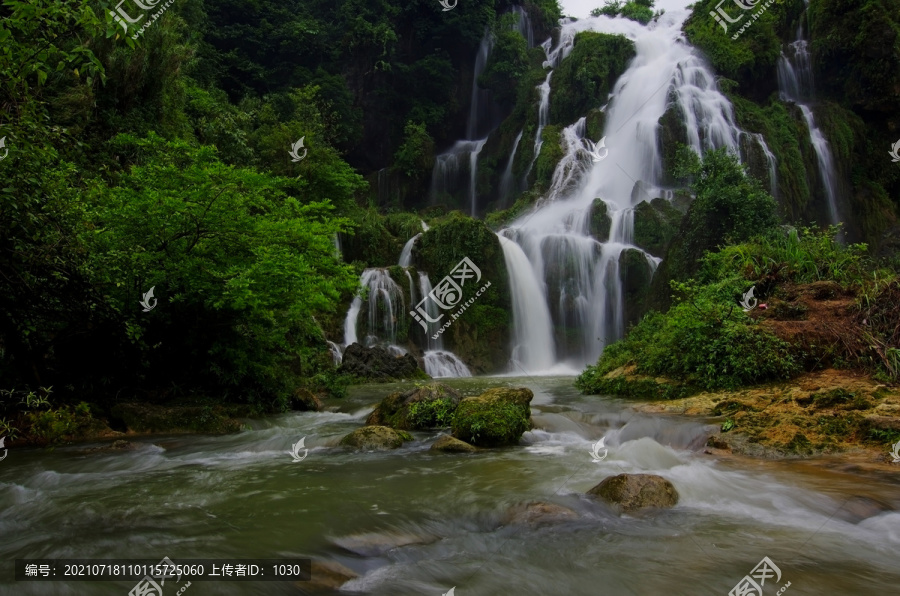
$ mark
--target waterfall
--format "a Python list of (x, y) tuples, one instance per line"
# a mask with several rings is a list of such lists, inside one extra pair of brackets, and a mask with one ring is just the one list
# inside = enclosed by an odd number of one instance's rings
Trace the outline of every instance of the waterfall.
[(326, 340), (326, 342), (332, 354), (333, 362), (334, 366), (337, 367), (342, 363), (342, 351), (340, 346), (334, 342)]
[(512, 173), (516, 152), (524, 132), (522, 129), (518, 134), (513, 144), (511, 154), (508, 160), (507, 164), (501, 177), (499, 192), (501, 200), (506, 201), (515, 190), (513, 187), (513, 173)]
[(526, 40), (528, 49), (534, 47), (534, 33), (532, 23), (527, 11), (521, 6), (517, 5), (512, 7), (512, 12), (518, 16), (517, 21), (514, 27)]
[[(590, 18), (563, 24), (556, 47), (543, 43), (547, 58), (545, 65), (553, 69), (570, 55), (576, 33), (587, 30), (624, 35), (635, 42), (636, 56), (615, 84), (610, 97), (597, 98), (599, 105), (607, 103), (604, 134), (609, 152), (607, 159), (592, 162), (583, 118), (562, 129), (561, 142), (564, 155), (554, 171), (551, 186), (532, 212), (524, 215), (499, 234), (509, 275), (513, 309), (512, 357), (531, 374), (563, 362), (580, 368), (596, 360), (604, 346), (624, 335), (625, 319), (622, 260), (626, 252), (641, 254), (651, 275), (660, 261), (633, 244), (635, 205), (658, 197), (671, 198), (672, 193), (662, 188), (663, 169), (659, 137), (659, 121), (668, 108), (676, 108), (683, 118), (684, 131), (689, 145), (698, 155), (709, 149), (724, 147), (740, 156), (740, 137), (746, 134), (737, 127), (732, 106), (717, 88), (715, 77), (698, 51), (682, 42), (681, 26), (689, 11), (668, 11), (648, 28), (628, 19)], [(598, 196), (606, 203), (610, 224), (608, 242), (598, 242), (590, 233), (592, 206)], [(535, 154), (540, 151), (541, 127), (547, 123), (552, 69), (541, 86)]]
[(798, 29), (797, 40), (788, 45), (790, 56), (782, 52), (777, 62), (777, 75), (781, 100), (795, 103), (801, 111), (809, 130), (810, 140), (816, 154), (819, 174), (826, 195), (829, 223), (836, 224), (840, 221), (838, 206), (838, 181), (835, 175), (835, 165), (829, 144), (821, 130), (817, 127), (810, 104), (814, 91), (811, 63), (807, 41), (802, 38), (802, 29)]
[(510, 292), (513, 310), (513, 341), (512, 358), (529, 372), (533, 372), (550, 369), (555, 362), (555, 355), (551, 319), (547, 307), (545, 294), (540, 282), (534, 274), (531, 264), (522, 249), (513, 241), (500, 234), (499, 238), (503, 252), (506, 266), (510, 276)]
[(467, 123), (466, 138), (472, 140), (479, 138), (482, 134), (486, 136), (488, 131), (485, 127), (491, 128), (492, 122), (492, 100), (490, 91), (478, 87), (478, 79), (484, 70), (494, 43), (493, 36), (487, 28), (477, 51), (473, 72), (472, 89), (470, 103), (470, 109)]
[(469, 155), (470, 162), (469, 169), (470, 173), (469, 194), (471, 209), (471, 216), (476, 218), (477, 206), (477, 167), (478, 157), (488, 138), (476, 141), (473, 151)]
[(430, 191), (430, 199), (432, 203), (442, 202), (462, 190), (460, 182), (461, 175), (465, 169), (468, 175), (467, 185), (465, 189), (470, 208), (474, 215), (477, 205), (476, 197), (477, 193), (477, 164), (478, 156), (487, 139), (457, 141), (450, 150), (436, 157), (432, 175)]
[[(368, 307), (367, 328), (365, 345), (370, 346), (382, 342), (395, 345), (399, 317), (406, 316), (406, 308), (402, 291), (389, 275), (387, 269), (371, 268), (364, 270), (360, 278), (360, 286), (368, 289), (368, 295), (365, 301)], [(364, 303), (363, 297), (357, 294), (354, 298), (346, 316), (344, 326), (344, 345), (348, 346), (359, 341), (357, 330), (357, 320)]]
[(418, 233), (407, 241), (402, 250), (397, 264), (402, 267), (408, 267), (411, 265), (412, 257), (412, 250), (416, 241), (421, 237), (422, 233)]

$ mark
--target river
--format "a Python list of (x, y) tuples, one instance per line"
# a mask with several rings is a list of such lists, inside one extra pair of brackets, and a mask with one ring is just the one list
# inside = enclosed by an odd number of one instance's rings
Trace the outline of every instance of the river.
[[(900, 514), (888, 511), (860, 521), (844, 503), (851, 496), (872, 497), (896, 508), (900, 502), (898, 479), (838, 470), (839, 463), (718, 458), (702, 452), (710, 425), (693, 419), (635, 413), (624, 400), (578, 394), (569, 378), (481, 378), (446, 380), (466, 394), (478, 394), (484, 387), (511, 384), (532, 388), (535, 429), (525, 434), (519, 446), (466, 455), (429, 452), (428, 447), (439, 432), (417, 432), (416, 441), (390, 452), (353, 453), (336, 446), (342, 436), (363, 424), (374, 403), (391, 391), (411, 384), (358, 386), (344, 400), (329, 400), (327, 412), (292, 413), (248, 422), (249, 430), (228, 436), (160, 436), (141, 438), (136, 451), (84, 454), (85, 444), (52, 449), (18, 449), (0, 464), (0, 593), (13, 595), (79, 594), (126, 595), (134, 582), (13, 583), (11, 560), (18, 558), (312, 558), (338, 562), (359, 573), (340, 593), (382, 595), (442, 595), (455, 586), (455, 596), (726, 594), (766, 556), (780, 569), (782, 582), (763, 587), (768, 596), (790, 581), (785, 594), (880, 595), (897, 593)], [(583, 494), (605, 477), (625, 472), (659, 474), (673, 482), (681, 500), (672, 510), (621, 516)], [(193, 582), (188, 594), (304, 594), (303, 583)], [(515, 503), (544, 501), (572, 509), (578, 517), (545, 523), (504, 523), (504, 516)], [(293, 463), (288, 451), (303, 436), (310, 453), (303, 462)], [(603, 461), (593, 462), (590, 445), (604, 435), (609, 452)]]

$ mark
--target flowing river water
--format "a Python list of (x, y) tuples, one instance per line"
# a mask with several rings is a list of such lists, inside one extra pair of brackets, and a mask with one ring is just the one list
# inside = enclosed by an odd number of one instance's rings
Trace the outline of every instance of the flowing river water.
[[(355, 386), (347, 398), (326, 402), (329, 411), (294, 413), (247, 422), (247, 431), (227, 436), (159, 436), (137, 439), (139, 450), (85, 454), (86, 445), (16, 450), (0, 465), (0, 595), (126, 595), (135, 582), (13, 583), (11, 562), (17, 558), (310, 558), (338, 562), (360, 574), (339, 593), (381, 595), (442, 595), (455, 586), (455, 596), (524, 595), (725, 595), (766, 556), (782, 572), (781, 583), (766, 582), (762, 593), (769, 595), (791, 582), (783, 594), (894, 595), (900, 582), (900, 512), (858, 512), (859, 496), (878, 500), (896, 509), (900, 503), (899, 477), (853, 471), (840, 456), (818, 461), (766, 461), (704, 454), (704, 443), (713, 426), (702, 420), (636, 413), (625, 400), (577, 394), (570, 377), (447, 379), (445, 381), (472, 396), (491, 386), (527, 386), (535, 393), (532, 409), (536, 429), (526, 433), (519, 446), (467, 454), (436, 453), (427, 449), (440, 432), (413, 432), (416, 440), (393, 452), (352, 452), (336, 446), (341, 437), (363, 424), (373, 405), (390, 392), (412, 384)], [(674, 509), (621, 516), (583, 494), (606, 477), (626, 472), (658, 474), (672, 481), (681, 499)], [(193, 582), (188, 594), (304, 594), (304, 583)], [(532, 501), (556, 504), (573, 510), (578, 516), (544, 523), (516, 523), (508, 518), (514, 505)], [(288, 450), (303, 436), (310, 453), (303, 462), (293, 463)], [(591, 444), (605, 435), (609, 452), (604, 461), (592, 462)]]

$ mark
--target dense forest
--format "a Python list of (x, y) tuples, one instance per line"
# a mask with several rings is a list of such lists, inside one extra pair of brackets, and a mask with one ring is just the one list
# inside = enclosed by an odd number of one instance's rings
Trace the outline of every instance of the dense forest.
[[(583, 115), (585, 138), (599, 139), (605, 127), (605, 98), (636, 55), (626, 36), (580, 30), (557, 66), (540, 42), (559, 46), (562, 10), (555, 0), (477, 0), (449, 12), (433, 1), (186, 1), (125, 14), (107, 1), (11, 0), (2, 4), (0, 128), (8, 154), (0, 163), (0, 390), (0, 433), (49, 438), (71, 435), (123, 399), (155, 403), (187, 398), (247, 404), (259, 412), (289, 409), (298, 389), (338, 396), (354, 378), (337, 370), (327, 341), (341, 343), (344, 317), (365, 268), (394, 266), (403, 244), (429, 224), (414, 252), (416, 267), (437, 276), (471, 253), (494, 288), (446, 335), (446, 342), (477, 373), (506, 369), (514, 330), (511, 282), (495, 232), (552, 196), (565, 154), (566, 127)], [(642, 323), (629, 342), (694, 342), (697, 337), (652, 338), (671, 303), (670, 285), (713, 302), (703, 316), (720, 344), (782, 350), (776, 336), (748, 332), (744, 320), (720, 336), (723, 309), (745, 282), (801, 275), (757, 256), (753, 271), (722, 254), (739, 254), (741, 243), (760, 242), (770, 253), (781, 240), (761, 237), (782, 224), (828, 228), (825, 181), (817, 176), (816, 155), (799, 108), (779, 97), (774, 74), (780, 53), (800, 28), (810, 40), (817, 97), (815, 116), (833, 151), (842, 230), (795, 236), (793, 251), (822, 242), (866, 265), (806, 276), (807, 282), (857, 273), (858, 286), (882, 273), (874, 292), (893, 297), (900, 236), (900, 170), (887, 155), (900, 130), (900, 4), (895, 0), (778, 2), (736, 42), (720, 33), (703, 0), (684, 25), (684, 36), (709, 59), (719, 88), (734, 107), (735, 125), (762, 140), (775, 165), (773, 176), (760, 149), (748, 146), (740, 161), (721, 152), (691, 157), (675, 100), (659, 121), (663, 172), (671, 200), (648, 195), (635, 209), (635, 244), (663, 262), (653, 277), (635, 251), (622, 257), (626, 324)], [(490, 94), (471, 194), (457, 188), (435, 189), (435, 165), (455, 140), (476, 138), (466, 132), (478, 93)], [(871, 368), (895, 378), (900, 370), (894, 311), (853, 352)], [(754, 373), (708, 371), (699, 377), (712, 386), (788, 376), (803, 366), (789, 355)], [(665, 15), (650, 1), (608, 2), (593, 13), (651, 24)], [(666, 363), (654, 357), (647, 371), (696, 375), (700, 362)], [(403, 312), (396, 343), (419, 344), (415, 322)], [(598, 201), (592, 228), (602, 243), (609, 218)], [(540, 86), (552, 64), (547, 116), (539, 115)], [(554, 320), (553, 335), (562, 350), (576, 341)], [(727, 243), (736, 247), (702, 262), (701, 256)], [(405, 285), (404, 270), (393, 267), (389, 276)], [(702, 266), (707, 286), (692, 286)], [(716, 352), (701, 357), (708, 364), (721, 361)], [(606, 358), (624, 363), (620, 347)], [(489, 38), (484, 61), (475, 60)]]

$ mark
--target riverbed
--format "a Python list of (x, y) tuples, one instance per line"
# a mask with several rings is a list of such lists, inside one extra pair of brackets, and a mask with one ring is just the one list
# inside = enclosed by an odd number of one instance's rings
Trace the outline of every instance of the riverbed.
[[(413, 433), (415, 441), (391, 452), (351, 452), (336, 446), (341, 437), (363, 424), (373, 405), (390, 392), (413, 384), (355, 386), (346, 399), (326, 401), (328, 411), (293, 413), (248, 422), (244, 433), (222, 436), (156, 436), (136, 439), (138, 450), (85, 454), (88, 444), (50, 449), (16, 449), (0, 465), (0, 595), (126, 595), (135, 582), (13, 582), (12, 560), (24, 558), (258, 559), (306, 558), (339, 563), (359, 574), (343, 586), (341, 594), (440, 596), (455, 587), (454, 596), (728, 594), (766, 556), (777, 569), (768, 574), (762, 594), (886, 595), (896, 593), (900, 574), (900, 473), (851, 473), (801, 461), (770, 461), (705, 454), (711, 421), (634, 412), (626, 400), (577, 394), (570, 377), (496, 377), (443, 380), (471, 396), (490, 386), (528, 386), (534, 393), (532, 412), (536, 428), (525, 434), (519, 446), (467, 454), (436, 453), (427, 449), (443, 431)], [(681, 497), (673, 509), (623, 516), (583, 494), (605, 478), (620, 473), (659, 474), (673, 483)], [(184, 594), (307, 594), (302, 582), (194, 582)], [(515, 505), (535, 501), (567, 507), (575, 516), (516, 523), (508, 515)], [(290, 447), (304, 436), (309, 455), (295, 464)], [(602, 461), (591, 456), (592, 444), (605, 436)]]

